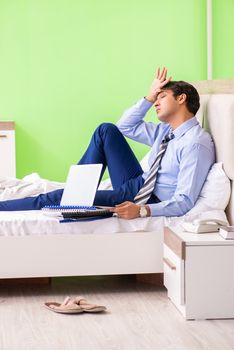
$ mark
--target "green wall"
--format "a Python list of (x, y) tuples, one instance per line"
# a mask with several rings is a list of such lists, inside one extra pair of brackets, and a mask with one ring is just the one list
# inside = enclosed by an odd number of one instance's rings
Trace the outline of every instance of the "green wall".
[[(0, 120), (16, 120), (17, 166), (17, 176), (21, 177), (35, 171), (43, 177), (60, 181), (65, 180), (69, 165), (76, 162), (84, 151), (93, 131), (98, 124), (105, 121), (116, 122), (124, 110), (147, 93), (157, 66), (167, 66), (174, 79), (193, 80), (206, 79), (206, 0), (200, 0), (133, 0), (85, 0), (0, 0)], [(234, 56), (227, 56), (231, 43), (231, 34), (223, 25), (227, 17), (232, 30), (231, 11), (225, 8), (225, 2), (234, 9), (233, 1), (218, 0), (214, 2), (214, 15), (217, 26), (214, 31), (214, 39), (223, 49), (222, 54), (217, 46), (214, 51), (216, 56), (214, 67), (215, 77), (233, 76), (230, 66)], [(139, 157), (145, 152), (147, 148), (130, 142)], [(153, 110), (149, 115), (149, 119), (155, 118)]]

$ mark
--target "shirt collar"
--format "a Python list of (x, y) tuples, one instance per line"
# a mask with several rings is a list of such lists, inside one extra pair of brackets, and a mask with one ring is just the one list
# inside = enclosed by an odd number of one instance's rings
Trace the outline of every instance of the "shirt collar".
[(180, 126), (173, 130), (173, 135), (174, 133), (175, 138), (178, 138), (185, 134), (189, 129), (198, 124), (197, 118), (194, 116), (180, 125)]

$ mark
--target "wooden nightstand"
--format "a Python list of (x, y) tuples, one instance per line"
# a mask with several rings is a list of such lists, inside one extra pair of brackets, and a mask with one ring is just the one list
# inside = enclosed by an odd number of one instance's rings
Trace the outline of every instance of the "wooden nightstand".
[(15, 150), (15, 123), (12, 121), (0, 121), (0, 176), (3, 177), (16, 177), (16, 171)]
[(164, 267), (164, 284), (168, 292), (168, 296), (186, 319), (205, 319), (228, 318), (234, 318), (234, 240), (224, 240), (218, 233), (196, 234), (185, 232), (179, 227), (166, 227), (164, 234), (164, 251), (163, 255)]

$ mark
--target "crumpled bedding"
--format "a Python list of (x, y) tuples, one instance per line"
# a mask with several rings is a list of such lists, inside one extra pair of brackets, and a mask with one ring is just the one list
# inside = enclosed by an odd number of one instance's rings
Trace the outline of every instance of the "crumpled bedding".
[(53, 182), (42, 178), (37, 173), (33, 173), (28, 175), (21, 179), (14, 178), (8, 177), (0, 177), (0, 200), (2, 201), (12, 199), (16, 199), (39, 195), (39, 194), (49, 192), (57, 189), (64, 188), (64, 183), (57, 182)]

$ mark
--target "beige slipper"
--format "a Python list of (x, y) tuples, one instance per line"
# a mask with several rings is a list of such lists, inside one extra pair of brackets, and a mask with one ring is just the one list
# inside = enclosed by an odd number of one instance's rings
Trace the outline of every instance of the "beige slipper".
[(44, 303), (44, 306), (48, 309), (55, 312), (60, 313), (71, 314), (75, 314), (85, 312), (94, 313), (99, 312), (103, 312), (107, 310), (108, 309), (104, 306), (97, 305), (89, 303), (86, 299), (80, 296), (78, 296), (73, 299), (68, 296), (67, 296), (63, 302), (63, 303), (52, 302), (48, 302)]
[(83, 311), (83, 309), (69, 297), (66, 297), (63, 303), (52, 302), (48, 302), (44, 303), (44, 306), (48, 309), (55, 312), (60, 313), (69, 314), (73, 314), (82, 313)]
[(77, 296), (73, 301), (77, 306), (81, 307), (81, 309), (85, 312), (94, 313), (99, 312), (103, 312), (107, 310), (107, 308), (105, 306), (97, 305), (89, 303), (86, 299), (80, 296)]

